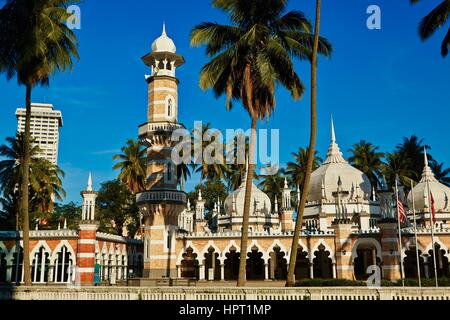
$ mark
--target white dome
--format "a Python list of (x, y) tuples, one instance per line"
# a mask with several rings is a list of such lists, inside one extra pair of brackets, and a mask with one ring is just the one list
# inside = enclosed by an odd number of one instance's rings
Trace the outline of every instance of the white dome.
[(152, 51), (155, 52), (165, 52), (176, 53), (176, 47), (172, 39), (167, 36), (166, 31), (165, 25), (164, 23), (163, 28), (162, 35), (155, 40), (152, 45)]
[[(231, 215), (235, 208), (236, 212), (234, 215), (243, 216), (244, 209), (245, 189), (245, 180), (239, 188), (229, 195), (226, 199), (224, 205), (226, 215)], [(251, 203), (250, 214), (252, 214), (256, 211), (262, 214), (271, 214), (271, 201), (269, 197), (252, 183), (251, 199)]]
[(321, 199), (330, 200), (334, 199), (333, 193), (337, 191), (339, 184), (344, 192), (349, 192), (350, 197), (354, 199), (357, 194), (364, 199), (369, 199), (371, 192), (371, 184), (369, 179), (364, 173), (348, 164), (343, 157), (338, 145), (337, 146), (336, 141), (333, 122), (332, 125), (332, 141), (328, 152), (326, 161), (316, 170), (312, 173), (310, 187), (308, 195), (308, 201), (320, 201)]
[(408, 202), (411, 209), (412, 207), (413, 201), (413, 194), (414, 198), (415, 211), (423, 212), (426, 207), (428, 212), (429, 205), (428, 186), (433, 196), (435, 203), (435, 207), (437, 212), (446, 212), (450, 211), (449, 196), (450, 198), (450, 188), (439, 182), (435, 177), (428, 164), (427, 156), (425, 151), (425, 167), (423, 172), (421, 181), (415, 186), (408, 196)]

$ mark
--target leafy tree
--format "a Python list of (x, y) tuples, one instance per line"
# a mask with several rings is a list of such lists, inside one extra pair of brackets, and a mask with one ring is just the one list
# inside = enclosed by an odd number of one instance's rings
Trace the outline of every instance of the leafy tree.
[(0, 198), (0, 230), (7, 231), (14, 230), (14, 229), (18, 230), (19, 224), (17, 212), (18, 211), (17, 207), (17, 202), (15, 198), (10, 193)]
[(383, 153), (378, 151), (379, 149), (378, 147), (362, 139), (359, 143), (353, 145), (353, 146), (349, 151), (352, 155), (349, 159), (350, 164), (363, 172), (369, 179), (373, 188), (377, 189), (380, 184), (379, 176), (380, 178), (383, 164), (382, 158), (385, 157)]
[(20, 208), (23, 221), (24, 276), (25, 286), (32, 286), (31, 276), (29, 236), (29, 169), (31, 160), (30, 147), (31, 98), (33, 88), (39, 85), (48, 86), (50, 76), (59, 71), (72, 70), (72, 57), (78, 58), (76, 35), (65, 25), (71, 14), (66, 9), (69, 3), (73, 3), (73, 0), (42, 0), (38, 1), (22, 0), (7, 0), (6, 4), (0, 10), (0, 73), (5, 73), (8, 81), (16, 77), (19, 85), (24, 85), (26, 89), (26, 113), (24, 143), (23, 170), (21, 177)]
[[(205, 22), (195, 27), (191, 33), (191, 45), (196, 46), (206, 45), (206, 54), (212, 59), (202, 69), (200, 76), (200, 87), (205, 90), (212, 89), (216, 96), (226, 95), (226, 108), (231, 109), (234, 101), (240, 101), (245, 109), (250, 115), (252, 132), (250, 138), (249, 156), (250, 162), (246, 183), (241, 244), (241, 253), (238, 286), (244, 286), (246, 282), (246, 262), (249, 218), (251, 199), (251, 186), (254, 174), (255, 136), (258, 121), (270, 116), (275, 106), (275, 86), (280, 84), (288, 89), (294, 99), (298, 100), (304, 92), (304, 86), (295, 71), (291, 57), (302, 59), (310, 59), (313, 45), (313, 37), (310, 32), (310, 24), (301, 12), (297, 11), (286, 12), (287, 0), (257, 0), (253, 1), (231, 0), (213, 0), (213, 6), (229, 14), (232, 25), (221, 25), (210, 22)], [(325, 39), (321, 39), (319, 51), (327, 56), (331, 52), (331, 47)]]
[(198, 197), (200, 189), (202, 193), (202, 197), (205, 202), (205, 207), (210, 213), (214, 209), (215, 205), (218, 202), (219, 198), (221, 202), (224, 202), (227, 196), (227, 192), (226, 187), (220, 179), (216, 178), (214, 179), (209, 179), (204, 182), (196, 187), (194, 191), (188, 194), (189, 199), (192, 204), (196, 204)]
[(146, 150), (140, 141), (129, 139), (126, 144), (121, 150), (122, 153), (114, 155), (113, 160), (119, 160), (119, 162), (114, 165), (113, 169), (116, 170), (120, 169), (120, 173), (118, 179), (125, 184), (132, 193), (136, 194), (145, 190), (146, 168), (146, 158), (147, 160)]
[[(289, 175), (291, 182), (294, 186), (300, 186), (300, 189), (303, 189), (303, 185), (305, 177), (307, 162), (308, 154), (308, 150), (300, 147), (298, 153), (291, 153), (294, 158), (294, 162), (288, 162), (286, 170), (286, 174)], [(315, 154), (315, 158), (313, 162), (313, 166), (312, 170), (316, 170), (320, 165), (324, 161), (318, 156), (318, 152), (316, 150)]]
[(385, 177), (389, 187), (393, 188), (395, 184), (395, 180), (398, 175), (401, 183), (407, 188), (409, 187), (412, 181), (417, 181), (417, 173), (412, 169), (411, 159), (403, 157), (400, 153), (396, 152), (385, 154), (386, 162), (382, 167), (382, 173)]
[(51, 229), (56, 229), (59, 224), (62, 228), (64, 226), (64, 222), (67, 222), (67, 229), (77, 229), (81, 218), (81, 212), (82, 208), (78, 205), (73, 202), (66, 204), (60, 204), (56, 203), (52, 214), (48, 222), (48, 227)]
[[(419, 34), (422, 40), (426, 40), (432, 36), (439, 28), (444, 27), (448, 20), (450, 12), (450, 0), (444, 0), (436, 7), (426, 16), (422, 20), (419, 25)], [(442, 42), (441, 47), (441, 54), (444, 58), (448, 55), (450, 44), (450, 28), (449, 28)], [(410, 0), (411, 3), (416, 4), (421, 0)]]
[(130, 191), (127, 186), (117, 179), (112, 181), (108, 181), (102, 184), (98, 194), (97, 203), (98, 208), (97, 213), (97, 219), (100, 222), (99, 231), (106, 232), (122, 236), (123, 235), (124, 227), (126, 227), (129, 232), (129, 236), (133, 237), (139, 223), (139, 212), (134, 195)]

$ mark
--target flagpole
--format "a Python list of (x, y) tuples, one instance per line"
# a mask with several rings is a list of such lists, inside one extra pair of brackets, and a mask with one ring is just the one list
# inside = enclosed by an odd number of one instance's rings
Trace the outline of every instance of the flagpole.
[(413, 182), (411, 179), (411, 190), (412, 200), (413, 220), (414, 224), (415, 242), (416, 251), (417, 269), (418, 277), (419, 287), (422, 287), (421, 280), (420, 262), (419, 249), (418, 245), (417, 228), (416, 212), (415, 207), (415, 200), (413, 190)]
[(434, 266), (434, 270), (436, 286), (437, 287), (439, 286), (438, 283), (437, 267), (437, 263), (435, 245), (434, 229), (433, 212), (431, 197), (432, 196), (429, 184), (429, 181), (427, 181), (428, 196), (429, 210), (430, 217), (431, 231), (432, 244), (433, 254)]
[(400, 265), (400, 269), (402, 282), (403, 288), (405, 285), (404, 275), (403, 256), (402, 244), (401, 233), (401, 225), (399, 207), (398, 208), (399, 198), (398, 190), (397, 177), (395, 180), (395, 189), (396, 197), (397, 203), (396, 201), (397, 209), (398, 231), (399, 242), (398, 249), (399, 247)]

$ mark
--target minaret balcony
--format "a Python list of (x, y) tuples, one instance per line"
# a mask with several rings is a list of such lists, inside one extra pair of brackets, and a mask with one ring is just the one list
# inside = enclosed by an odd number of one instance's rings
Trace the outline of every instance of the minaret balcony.
[(167, 202), (172, 203), (187, 204), (187, 194), (181, 191), (159, 190), (155, 190), (153, 191), (148, 191), (138, 194), (137, 195), (137, 203), (158, 203)]
[(150, 135), (160, 133), (170, 133), (176, 130), (181, 129), (185, 129), (185, 127), (181, 124), (174, 123), (170, 122), (153, 122), (151, 123), (146, 123), (140, 126), (139, 127), (139, 137), (147, 137), (150, 133)]

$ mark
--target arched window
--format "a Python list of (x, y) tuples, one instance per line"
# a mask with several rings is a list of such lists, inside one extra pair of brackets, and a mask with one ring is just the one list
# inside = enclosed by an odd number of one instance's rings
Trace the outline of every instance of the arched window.
[(50, 264), (50, 260), (49, 259), (50, 253), (47, 252), (43, 246), (35, 253), (33, 260), (32, 267), (32, 272), (33, 282), (38, 283), (44, 283), (48, 281), (48, 273)]
[(169, 163), (167, 167), (167, 178), (169, 182), (172, 181), (172, 167), (170, 163)]
[(172, 111), (173, 103), (172, 99), (169, 99), (168, 102), (168, 109), (167, 114), (168, 112), (168, 117), (172, 117)]
[(7, 252), (5, 251), (0, 247), (0, 283), (4, 283), (6, 282), (7, 266), (6, 256)]
[(74, 264), (72, 255), (71, 254), (68, 250), (66, 246), (63, 246), (59, 251), (57, 254), (57, 257), (55, 261), (54, 278), (54, 282), (57, 283), (65, 283), (70, 282), (69, 275), (69, 271), (72, 265)]
[(14, 250), (13, 257), (12, 269), (11, 278), (11, 282), (18, 283), (22, 282), (23, 266), (23, 248), (21, 247), (20, 246), (18, 251), (16, 246), (16, 248), (11, 249)]

